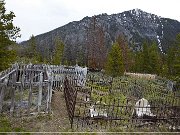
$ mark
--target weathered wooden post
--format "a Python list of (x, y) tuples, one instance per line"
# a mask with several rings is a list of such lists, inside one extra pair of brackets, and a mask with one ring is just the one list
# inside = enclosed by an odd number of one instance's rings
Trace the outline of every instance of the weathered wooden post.
[(39, 86), (38, 100), (38, 113), (40, 113), (41, 109), (40, 110), (42, 98), (42, 89), (43, 77), (43, 73), (41, 71), (40, 75)]
[(2, 111), (3, 104), (4, 96), (4, 92), (5, 86), (1, 86), (0, 93), (0, 114)]
[[(48, 81), (48, 89), (47, 90), (48, 94), (47, 92), (46, 103), (46, 113), (48, 113), (50, 108), (49, 104), (50, 98), (50, 92), (51, 84), (50, 73), (51, 72), (47, 71)], [(47, 70), (49, 70), (48, 68)]]
[(46, 112), (51, 113), (51, 104), (52, 90), (52, 85), (53, 81), (51, 75), (50, 71), (49, 73), (48, 71), (48, 88), (47, 101), (47, 105)]
[(11, 90), (11, 103), (10, 114), (12, 115), (14, 110), (15, 98), (15, 89), (13, 87)]
[[(19, 69), (20, 70), (20, 75), (21, 77), (18, 77), (22, 79), (20, 80), (20, 114), (22, 112), (22, 108), (21, 106), (23, 101), (23, 90), (24, 90), (24, 86), (25, 86), (25, 69), (23, 69), (21, 68)], [(22, 66), (21, 66), (22, 67)], [(21, 115), (21, 114), (20, 115)]]
[(32, 99), (32, 88), (33, 78), (33, 74), (31, 70), (30, 72), (30, 81), (29, 85), (30, 85), (29, 91), (28, 102), (28, 115), (30, 115), (30, 111)]
[(4, 79), (5, 80), (1, 82), (3, 83), (1, 87), (2, 87), (0, 93), (0, 114), (2, 111), (3, 104), (4, 98), (4, 94), (6, 87), (7, 89), (8, 78), (9, 80), (9, 75)]
[(12, 77), (12, 81), (14, 89), (13, 87), (11, 90), (11, 103), (10, 114), (12, 115), (14, 111), (15, 99), (15, 95), (16, 85), (15, 87), (16, 83), (16, 78), (17, 80), (16, 75), (17, 77), (16, 72), (17, 71), (15, 71)]
[(52, 71), (50, 77), (50, 83), (51, 81), (50, 86), (50, 103), (51, 105), (52, 95), (52, 87), (53, 83), (53, 79), (52, 75), (53, 77), (52, 73), (53, 75)]

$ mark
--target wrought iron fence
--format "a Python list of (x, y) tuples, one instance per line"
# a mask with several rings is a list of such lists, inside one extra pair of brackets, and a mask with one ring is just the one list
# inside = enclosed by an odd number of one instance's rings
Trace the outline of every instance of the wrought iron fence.
[[(102, 129), (110, 131), (119, 131), (117, 130), (126, 131), (136, 131), (140, 130), (145, 131), (161, 131), (180, 130), (180, 98), (178, 92), (168, 91), (163, 85), (159, 85), (155, 78), (148, 80), (141, 78), (124, 76), (119, 78), (112, 78), (104, 75), (100, 76), (101, 75), (96, 76), (90, 73), (87, 77), (86, 87), (81, 87), (77, 92), (76, 102), (72, 102), (76, 105), (73, 105), (74, 116), (71, 121), (73, 121), (73, 128), (82, 131), (94, 131), (95, 129), (102, 132)], [(142, 103), (140, 104), (141, 99)], [(65, 90), (68, 91), (68, 89)]]

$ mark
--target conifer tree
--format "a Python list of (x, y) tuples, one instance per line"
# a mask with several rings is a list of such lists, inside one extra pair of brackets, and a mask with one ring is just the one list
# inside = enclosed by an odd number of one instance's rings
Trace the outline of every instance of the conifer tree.
[(145, 41), (143, 44), (142, 58), (142, 69), (143, 73), (150, 73), (152, 70), (149, 64), (149, 59), (150, 61), (149, 54), (149, 50), (147, 42)]
[(32, 35), (29, 40), (29, 45), (27, 50), (26, 51), (28, 52), (26, 52), (29, 59), (34, 61), (30, 61), (32, 62), (38, 62), (38, 63), (43, 61), (42, 58), (42, 56), (40, 52), (38, 52), (38, 49), (36, 48), (38, 48), (35, 37), (33, 36), (35, 35)]
[(163, 77), (167, 77), (168, 73), (168, 68), (167, 64), (163, 64), (161, 68), (160, 76), (161, 75)]
[(150, 72), (148, 73), (151, 73), (159, 75), (160, 73), (160, 66), (161, 62), (160, 57), (158, 50), (157, 44), (154, 42), (153, 43), (150, 47), (149, 50), (149, 58)]
[(179, 77), (180, 79), (180, 33), (179, 33), (176, 38), (176, 43), (177, 45), (175, 55), (176, 53), (175, 58), (176, 56), (175, 67), (176, 72), (175, 70), (176, 73)]
[(19, 30), (20, 32), (20, 28), (14, 26), (13, 23), (13, 19), (15, 16), (16, 15), (12, 12), (8, 13), (8, 14), (6, 13), (5, 4), (4, 0), (0, 0), (0, 71), (1, 71), (7, 68), (15, 59), (16, 55), (15, 51), (11, 50), (9, 47), (16, 39), (16, 38), (20, 37)]
[(61, 64), (63, 56), (64, 50), (64, 45), (62, 41), (60, 41), (57, 37), (55, 40), (55, 47), (53, 57), (52, 64), (59, 65)]
[(108, 55), (106, 67), (106, 70), (107, 74), (111, 75), (113, 77), (119, 76), (123, 75), (124, 71), (123, 59), (122, 58), (122, 53), (118, 43), (117, 42), (113, 44), (111, 49)]
[(29, 39), (28, 47), (27, 52), (29, 58), (31, 58), (35, 57), (35, 56), (37, 53), (36, 47), (36, 43), (34, 35), (32, 35)]
[(144, 70), (142, 69), (143, 67), (143, 55), (142, 51), (138, 51), (140, 52), (135, 52), (135, 63), (133, 68), (134, 70), (134, 72), (139, 72), (140, 73)]
[(176, 81), (176, 89), (178, 89), (179, 91), (180, 87), (180, 32), (178, 35), (177, 33), (176, 42), (176, 43), (169, 48), (167, 55), (167, 59), (168, 73), (168, 78), (172, 79), (172, 80)]

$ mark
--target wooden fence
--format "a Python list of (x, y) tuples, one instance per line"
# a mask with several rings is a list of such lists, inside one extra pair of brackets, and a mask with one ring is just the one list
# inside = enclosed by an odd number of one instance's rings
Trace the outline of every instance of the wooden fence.
[[(40, 112), (49, 113), (51, 112), (51, 102), (53, 89), (62, 89), (65, 78), (73, 78), (70, 80), (76, 80), (76, 84), (80, 86), (80, 85), (84, 85), (86, 80), (87, 69), (86, 68), (82, 68), (76, 65), (75, 67), (58, 66), (52, 65), (39, 65), (27, 64), (29, 65), (23, 64), (19, 64), (15, 63), (17, 64), (12, 65), (12, 67), (0, 73), (0, 112), (10, 111), (11, 115), (15, 112), (18, 115), (27, 115), (33, 114), (37, 112), (40, 113)], [(84, 82), (80, 84), (79, 82)]]
[(41, 65), (34, 65), (30, 64), (28, 65), (18, 64), (14, 64), (12, 67), (0, 73), (0, 91), (1, 89), (0, 96), (0, 112), (8, 111), (9, 109), (9, 103), (10, 105), (10, 113), (13, 114), (15, 110), (17, 115), (28, 115), (32, 114), (37, 111), (39, 113), (42, 111), (47, 112), (51, 112), (51, 107), (52, 87), (52, 80), (50, 68), (49, 70), (47, 66)]
[(78, 80), (76, 81), (77, 85), (82, 86), (84, 86), (86, 82), (87, 67), (83, 68), (78, 66), (79, 65), (73, 66), (67, 66), (69, 67), (61, 65), (60, 66), (54, 65), (48, 65), (48, 67), (51, 71), (53, 74), (52, 73), (53, 83), (52, 85), (53, 89), (59, 88), (57, 89), (63, 89), (64, 83), (64, 81), (66, 77)]

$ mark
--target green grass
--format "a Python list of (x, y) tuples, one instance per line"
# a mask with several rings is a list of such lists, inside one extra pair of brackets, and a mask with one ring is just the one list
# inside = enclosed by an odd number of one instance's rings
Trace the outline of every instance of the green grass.
[(8, 132), (12, 131), (12, 128), (10, 123), (8, 119), (6, 119), (8, 118), (4, 116), (0, 116), (0, 132)]
[(108, 92), (109, 91), (109, 87), (107, 86), (101, 86), (97, 84), (92, 84), (88, 83), (88, 86), (91, 87), (93, 88), (91, 89), (100, 90), (98, 91)]
[(26, 130), (25, 130), (21, 127), (12, 127), (12, 125), (10, 121), (7, 116), (0, 115), (0, 133), (3, 132), (3, 133), (6, 132), (26, 132)]
[(36, 118), (38, 119), (38, 121), (47, 120), (52, 120), (52, 115), (48, 114), (39, 114), (39, 116), (38, 114)]
[(120, 104), (121, 105), (125, 105), (126, 101), (127, 101), (125, 96), (123, 94), (119, 93), (114, 93), (102, 96), (97, 95), (94, 93), (92, 93), (91, 97), (93, 101), (97, 102), (98, 101), (102, 101), (100, 102), (104, 103), (108, 105), (111, 104), (112, 106), (112, 104), (116, 105)]

